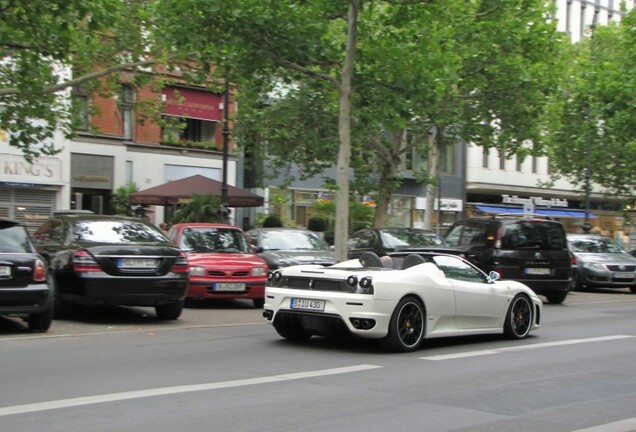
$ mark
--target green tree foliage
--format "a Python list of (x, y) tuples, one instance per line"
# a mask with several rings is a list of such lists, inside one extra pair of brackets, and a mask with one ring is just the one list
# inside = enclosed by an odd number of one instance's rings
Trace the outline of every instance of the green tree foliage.
[[(150, 8), (154, 2), (147, 0), (28, 0), (3, 0), (0, 5), (0, 129), (9, 130), (9, 144), (22, 150), (26, 159), (30, 160), (42, 154), (49, 155), (59, 152), (50, 139), (56, 129), (63, 131), (69, 138), (77, 128), (76, 105), (69, 104), (68, 91), (71, 87), (82, 84), (91, 89), (101, 88), (102, 92), (108, 92), (108, 85), (117, 82), (117, 72), (138, 70), (151, 64), (165, 62), (171, 47), (161, 47), (154, 36), (153, 15)], [(148, 78), (148, 74), (139, 74), (136, 79)]]
[(130, 195), (133, 193), (138, 191), (138, 187), (135, 183), (131, 183), (125, 186), (122, 186), (116, 189), (111, 201), (114, 213), (118, 215), (135, 216), (135, 212), (130, 203)]
[(221, 222), (220, 214), (219, 214), (221, 202), (219, 197), (210, 195), (199, 195), (193, 194), (190, 201), (187, 203), (180, 205), (178, 209), (174, 214), (169, 224), (172, 225), (177, 223), (196, 222)]
[(633, 72), (636, 65), (636, 10), (632, 10), (621, 22), (595, 28), (593, 34), (589, 31), (587, 37), (572, 48), (567, 72), (562, 75), (559, 91), (551, 101), (548, 127), (551, 144), (550, 160), (554, 171), (583, 188), (588, 168), (592, 182), (605, 188), (608, 193), (635, 197), (636, 173), (636, 79)]

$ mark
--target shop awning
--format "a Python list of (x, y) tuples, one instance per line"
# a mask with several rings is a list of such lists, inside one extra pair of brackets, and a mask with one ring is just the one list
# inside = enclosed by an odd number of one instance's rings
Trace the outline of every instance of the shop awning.
[(220, 109), (220, 105), (223, 100), (223, 95), (213, 93), (206, 91), (178, 87), (168, 87), (161, 90), (165, 101), (165, 105), (164, 114), (181, 117), (210, 121), (222, 121), (222, 113)]
[[(130, 195), (130, 204), (153, 205), (173, 205), (187, 202), (194, 195), (209, 195), (221, 197), (222, 191), (222, 182), (200, 175), (193, 176), (173, 181), (141, 191), (135, 192)], [(229, 207), (257, 207), (262, 206), (264, 202), (264, 198), (258, 195), (243, 189), (228, 184), (228, 201)]]
[[(535, 214), (552, 217), (585, 218), (585, 211), (581, 210), (563, 209), (535, 209)], [(524, 214), (524, 209), (516, 207), (504, 207), (481, 205), (475, 205), (476, 208), (486, 213), (490, 213), (503, 214), (507, 213), (514, 214)], [(589, 218), (591, 219), (596, 218), (595, 214), (589, 213)]]

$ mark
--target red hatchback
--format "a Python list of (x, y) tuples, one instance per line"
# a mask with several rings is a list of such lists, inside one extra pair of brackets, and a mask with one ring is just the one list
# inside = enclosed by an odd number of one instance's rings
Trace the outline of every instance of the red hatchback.
[(262, 308), (264, 304), (264, 288), (267, 276), (267, 265), (262, 259), (253, 254), (248, 242), (242, 230), (235, 226), (217, 223), (182, 223), (171, 226), (168, 236), (187, 256), (190, 265), (189, 286), (186, 299), (251, 299), (257, 308)]

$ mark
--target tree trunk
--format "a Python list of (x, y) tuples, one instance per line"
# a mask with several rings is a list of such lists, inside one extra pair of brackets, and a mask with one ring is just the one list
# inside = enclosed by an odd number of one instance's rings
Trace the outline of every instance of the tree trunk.
[(352, 80), (354, 69), (358, 12), (360, 5), (360, 0), (350, 0), (348, 14), (348, 31), (345, 58), (342, 71), (339, 93), (339, 122), (338, 126), (340, 142), (337, 164), (336, 181), (337, 186), (336, 199), (336, 217), (334, 230), (335, 240), (335, 258), (338, 263), (347, 259), (347, 249), (349, 218), (349, 176), (351, 156), (351, 106)]
[(428, 171), (430, 178), (434, 180), (428, 184), (426, 188), (426, 199), (427, 197), (424, 224), (424, 229), (433, 230), (433, 219), (435, 208), (434, 209), (438, 189), (437, 182), (439, 178), (439, 164), (441, 151), (437, 133), (435, 129), (431, 129), (428, 138)]

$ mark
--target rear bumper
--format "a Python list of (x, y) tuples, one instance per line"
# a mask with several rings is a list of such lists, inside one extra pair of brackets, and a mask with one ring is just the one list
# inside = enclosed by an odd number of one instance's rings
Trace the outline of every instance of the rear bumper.
[(49, 309), (52, 305), (52, 298), (51, 291), (47, 284), (32, 284), (25, 287), (17, 288), (0, 288), (0, 314), (26, 314), (43, 312)]
[(543, 294), (553, 292), (565, 292), (569, 291), (571, 284), (570, 279), (562, 280), (542, 280), (530, 279), (532, 280), (524, 279), (514, 279), (526, 285), (533, 290), (536, 294)]
[(110, 278), (84, 277), (80, 278), (81, 290), (77, 293), (62, 294), (64, 299), (78, 303), (90, 305), (102, 304), (107, 305), (146, 306), (154, 306), (176, 302), (185, 298), (188, 283), (187, 274), (182, 277), (175, 276), (151, 278)]

